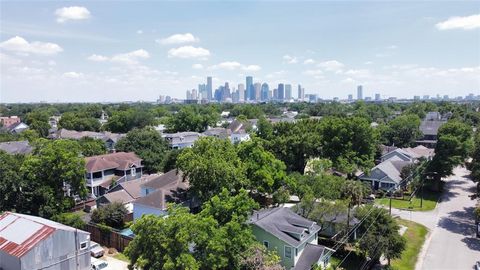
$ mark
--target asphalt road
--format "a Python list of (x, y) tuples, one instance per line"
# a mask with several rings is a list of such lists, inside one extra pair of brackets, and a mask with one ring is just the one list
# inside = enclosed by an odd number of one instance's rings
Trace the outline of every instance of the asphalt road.
[(464, 270), (475, 269), (475, 263), (480, 260), (480, 239), (476, 238), (475, 227), (473, 216), (473, 212), (476, 202), (468, 197), (475, 191), (475, 185), (472, 181), (468, 179), (468, 172), (465, 168), (457, 167), (454, 171), (454, 175), (446, 179), (445, 193), (441, 198), (435, 210), (427, 212), (412, 212), (408, 211), (392, 210), (392, 214), (397, 215), (405, 219), (414, 221), (422, 224), (428, 227), (430, 231), (416, 266), (416, 270)]

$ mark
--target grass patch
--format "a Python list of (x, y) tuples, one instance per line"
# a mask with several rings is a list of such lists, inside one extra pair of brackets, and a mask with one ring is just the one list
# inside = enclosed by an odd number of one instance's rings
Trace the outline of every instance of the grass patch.
[[(425, 190), (423, 196), (423, 207), (420, 207), (421, 203), (420, 196), (412, 198), (410, 202), (406, 196), (405, 200), (401, 199), (392, 199), (392, 207), (399, 209), (408, 209), (414, 211), (428, 211), (433, 210), (436, 206), (438, 200), (441, 195), (441, 192), (436, 192)], [(376, 203), (384, 206), (389, 207), (389, 198), (381, 198), (375, 200)]]
[(419, 254), (425, 240), (428, 230), (425, 226), (414, 222), (401, 219), (397, 219), (398, 224), (408, 227), (408, 228), (402, 237), (406, 237), (406, 249), (402, 253), (401, 259), (392, 260), (391, 264), (393, 269), (398, 270), (408, 270), (415, 269), (415, 265), (417, 261)]
[(113, 257), (119, 260), (121, 260), (125, 262), (130, 263), (130, 261), (128, 257), (124, 254), (120, 252), (115, 255)]

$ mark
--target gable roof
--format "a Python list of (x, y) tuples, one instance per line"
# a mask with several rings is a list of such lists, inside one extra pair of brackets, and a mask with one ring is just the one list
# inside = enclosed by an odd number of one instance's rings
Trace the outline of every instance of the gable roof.
[[(371, 172), (377, 169), (381, 171), (389, 178), (397, 184), (401, 182), (402, 178), (400, 177), (401, 171), (406, 165), (411, 164), (411, 162), (407, 161), (403, 161), (403, 160), (396, 156), (394, 156), (382, 162), (373, 168), (372, 168)], [(361, 176), (366, 176), (366, 174), (365, 174)], [(383, 179), (378, 179), (381, 180)]]
[(55, 231), (60, 230), (74, 232), (76, 231), (88, 234), (88, 233), (62, 224), (38, 217), (16, 213), (6, 212), (0, 216), (0, 251), (4, 252), (12, 256), (19, 258), (27, 253), (43, 240), (47, 238), (55, 232)]
[(135, 153), (131, 152), (119, 152), (115, 153), (108, 154), (95, 156), (85, 158), (87, 172), (90, 173), (102, 171), (110, 169), (125, 170), (134, 166), (138, 168), (143, 167), (141, 164), (142, 159), (139, 158)]
[(88, 137), (105, 141), (112, 140), (110, 141), (116, 142), (121, 138), (126, 136), (126, 134), (107, 132), (80, 131), (63, 129), (60, 129), (53, 133), (48, 136), (48, 138), (53, 139), (73, 139), (78, 140), (84, 137)]
[(311, 269), (313, 265), (317, 264), (324, 252), (326, 248), (324, 246), (307, 243), (304, 248), (302, 253), (297, 263), (293, 269), (296, 270), (309, 270)]
[(421, 123), (419, 128), (421, 132), (425, 135), (436, 135), (438, 134), (438, 130), (442, 125), (446, 123), (446, 121), (440, 120), (423, 120)]
[(203, 136), (199, 133), (195, 132), (180, 132), (176, 133), (164, 133), (161, 137), (165, 138), (170, 145), (174, 144), (187, 143), (194, 143), (201, 136)]
[[(278, 207), (277, 208), (265, 209), (256, 212), (249, 218), (249, 223), (254, 224), (283, 241), (294, 247), (297, 247), (303, 243), (312, 235), (317, 233), (321, 228), (316, 223), (301, 216), (293, 212), (290, 208)], [(304, 234), (304, 237), (299, 239), (291, 234)]]
[(141, 197), (135, 200), (134, 203), (151, 207), (163, 210), (167, 208), (167, 203), (184, 203), (187, 199), (187, 195), (186, 193), (189, 187), (189, 181), (183, 179), (183, 173), (174, 169), (162, 175), (156, 177), (141, 185), (142, 188), (147, 188), (156, 190), (154, 192), (150, 193), (144, 197)]
[(29, 141), (13, 141), (9, 142), (4, 142), (0, 143), (0, 150), (2, 150), (10, 154), (28, 154), (32, 152), (33, 151), (33, 147), (29, 145)]

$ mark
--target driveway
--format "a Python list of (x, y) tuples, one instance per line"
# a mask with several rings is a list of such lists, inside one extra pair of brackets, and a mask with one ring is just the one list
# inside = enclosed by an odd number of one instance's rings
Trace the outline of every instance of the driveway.
[(100, 260), (102, 260), (107, 261), (109, 269), (114, 270), (128, 270), (128, 263), (125, 262), (121, 260), (116, 259), (116, 258), (106, 255), (100, 258)]
[(469, 171), (462, 167), (458, 167), (454, 169), (454, 174), (446, 179), (445, 192), (442, 196), (435, 210), (427, 212), (419, 212), (403, 211), (396, 209), (392, 209), (392, 214), (402, 217), (404, 219), (411, 220), (424, 225), (429, 228), (430, 232), (425, 243), (416, 266), (416, 270), (439, 270), (474, 269), (475, 262), (480, 260), (480, 240), (476, 238), (475, 227), (473, 212), (477, 200), (472, 200), (468, 197), (475, 191), (475, 184), (468, 177)]

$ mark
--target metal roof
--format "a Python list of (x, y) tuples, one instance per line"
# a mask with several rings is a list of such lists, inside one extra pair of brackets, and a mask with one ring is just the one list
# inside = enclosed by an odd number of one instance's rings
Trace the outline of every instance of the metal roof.
[(23, 256), (40, 242), (48, 237), (57, 230), (75, 231), (77, 229), (39, 217), (7, 212), (0, 216), (0, 251), (4, 252), (11, 255), (19, 258)]

